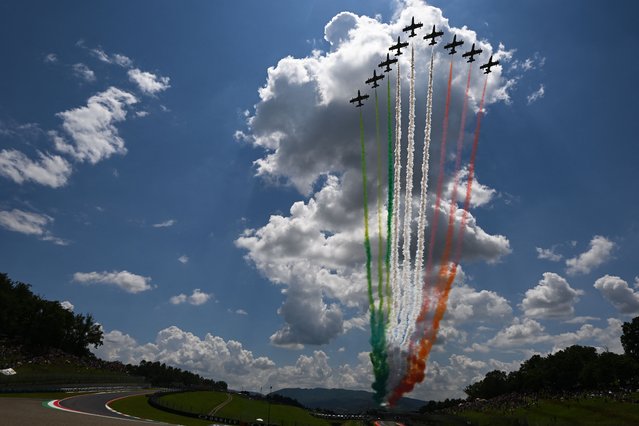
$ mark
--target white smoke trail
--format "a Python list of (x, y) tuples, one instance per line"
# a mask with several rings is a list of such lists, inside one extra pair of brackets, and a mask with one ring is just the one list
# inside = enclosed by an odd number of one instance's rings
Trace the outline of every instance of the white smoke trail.
[(422, 270), (425, 245), (426, 211), (428, 183), (429, 161), (429, 149), (431, 138), (432, 108), (433, 84), (433, 74), (434, 52), (431, 52), (431, 57), (429, 71), (429, 80), (427, 94), (426, 119), (423, 150), (421, 188), (417, 234), (418, 239), (417, 244), (417, 250), (415, 258), (415, 265), (413, 283), (413, 287), (416, 293), (412, 300), (413, 304), (410, 310), (410, 316), (408, 320), (409, 328), (407, 335), (411, 336), (415, 328), (415, 322), (417, 318), (417, 313), (421, 307), (422, 299), (421, 285), (423, 272)]
[(391, 257), (391, 275), (392, 305), (387, 332), (387, 339), (389, 371), (389, 375), (387, 383), (387, 389), (393, 389), (403, 374), (402, 359), (402, 354), (398, 352), (398, 322), (403, 288), (399, 280), (399, 238), (400, 222), (399, 218), (400, 206), (401, 182), (401, 155), (402, 151), (401, 140), (402, 135), (401, 128), (401, 76), (399, 62), (397, 62), (397, 74), (395, 108), (395, 134), (394, 157), (394, 180), (393, 201), (392, 224)]
[(397, 63), (396, 99), (395, 102), (395, 134), (394, 157), (394, 186), (393, 201), (392, 224), (391, 259), (391, 271), (392, 307), (390, 318), (388, 338), (388, 342), (394, 342), (397, 336), (398, 314), (399, 313), (402, 287), (398, 281), (399, 277), (398, 265), (399, 261), (398, 247), (399, 243), (399, 217), (400, 205), (401, 183), (401, 83), (399, 61)]
[(408, 132), (407, 153), (406, 176), (404, 203), (403, 238), (403, 259), (401, 284), (404, 288), (404, 296), (401, 303), (401, 319), (399, 324), (401, 332), (401, 346), (405, 345), (407, 340), (407, 334), (410, 305), (412, 304), (412, 295), (414, 295), (413, 283), (410, 283), (411, 259), (410, 250), (411, 246), (412, 202), (414, 155), (415, 115), (415, 77), (414, 54), (414, 46), (412, 46), (411, 55), (410, 83), (409, 104), (409, 117)]

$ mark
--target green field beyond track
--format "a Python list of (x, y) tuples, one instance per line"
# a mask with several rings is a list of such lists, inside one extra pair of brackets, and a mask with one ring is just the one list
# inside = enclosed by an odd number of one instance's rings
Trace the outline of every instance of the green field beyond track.
[(608, 425), (612, 426), (633, 425), (639, 425), (639, 404), (610, 400), (602, 398), (594, 399), (570, 400), (561, 401), (553, 400), (543, 400), (531, 407), (506, 410), (466, 411), (458, 415), (471, 421), (473, 425), (481, 426), (488, 425), (502, 426), (519, 425), (537, 426), (548, 425), (595, 425), (599, 426)]
[[(269, 404), (266, 401), (251, 399), (233, 393), (231, 401), (218, 410), (215, 415), (222, 417), (248, 422), (255, 422), (260, 417), (265, 423), (269, 417), (269, 405), (270, 405), (270, 424), (285, 425), (330, 425), (326, 421), (311, 416), (307, 411), (297, 407), (277, 404)], [(190, 392), (167, 395), (160, 398), (161, 402), (172, 408), (188, 411), (195, 413), (208, 414), (216, 407), (228, 399), (226, 393), (211, 391), (202, 391), (200, 392)]]

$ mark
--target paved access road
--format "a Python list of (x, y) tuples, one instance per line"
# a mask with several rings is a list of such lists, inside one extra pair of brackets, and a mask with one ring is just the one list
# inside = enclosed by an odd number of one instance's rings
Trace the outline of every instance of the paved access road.
[(125, 426), (148, 425), (153, 423), (135, 420), (119, 415), (108, 410), (104, 406), (107, 401), (123, 396), (140, 394), (145, 392), (120, 392), (104, 394), (94, 394), (72, 397), (62, 401), (63, 407), (94, 414), (92, 415), (63, 411), (42, 406), (45, 400), (24, 398), (0, 398), (0, 425), (23, 426), (35, 426), (39, 425), (54, 426)]

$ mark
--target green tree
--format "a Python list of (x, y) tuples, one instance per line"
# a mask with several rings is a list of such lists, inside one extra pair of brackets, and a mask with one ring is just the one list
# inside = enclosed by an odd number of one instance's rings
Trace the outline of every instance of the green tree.
[(635, 317), (631, 322), (625, 322), (622, 326), (621, 344), (622, 344), (625, 354), (639, 361), (639, 317)]

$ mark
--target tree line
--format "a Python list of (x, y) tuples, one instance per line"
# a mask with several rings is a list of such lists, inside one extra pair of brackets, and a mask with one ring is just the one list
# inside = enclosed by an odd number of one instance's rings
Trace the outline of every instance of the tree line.
[(552, 393), (577, 391), (627, 389), (639, 384), (639, 316), (623, 324), (621, 341), (625, 354), (617, 354), (609, 352), (598, 353), (595, 347), (574, 345), (547, 356), (534, 355), (522, 364), (518, 370), (508, 373), (498, 370), (491, 371), (481, 380), (466, 387), (464, 391), (471, 398), (489, 399), (503, 394), (545, 392)]
[(18, 342), (33, 354), (45, 353), (50, 348), (57, 348), (67, 353), (79, 356), (85, 356), (90, 354), (89, 348), (92, 344), (96, 348), (103, 343), (103, 333), (101, 327), (96, 323), (91, 315), (76, 314), (62, 307), (59, 302), (45, 300), (31, 291), (29, 284), (13, 281), (4, 273), (0, 273), (0, 337)]
[[(0, 339), (11, 345), (21, 346), (27, 353), (37, 356), (48, 353), (53, 347), (65, 353), (75, 355), (83, 359), (97, 359), (90, 351), (90, 346), (99, 347), (103, 341), (102, 327), (96, 323), (91, 315), (76, 314), (62, 307), (59, 302), (47, 300), (33, 293), (29, 284), (11, 280), (6, 274), (0, 272)], [(203, 378), (197, 374), (157, 362), (141, 361), (139, 365), (124, 365), (118, 361), (114, 362), (106, 362), (99, 360), (104, 368), (125, 372), (131, 375), (143, 377), (154, 386), (192, 388), (204, 388), (222, 391), (227, 391), (227, 382)]]
[(221, 391), (226, 391), (228, 387), (226, 382), (203, 378), (199, 375), (179, 368), (168, 366), (164, 363), (142, 360), (138, 365), (126, 364), (126, 370), (129, 374), (143, 377), (154, 386), (165, 387), (196, 388), (203, 388)]

